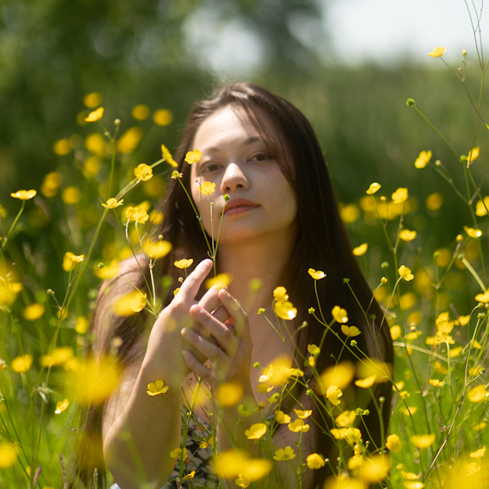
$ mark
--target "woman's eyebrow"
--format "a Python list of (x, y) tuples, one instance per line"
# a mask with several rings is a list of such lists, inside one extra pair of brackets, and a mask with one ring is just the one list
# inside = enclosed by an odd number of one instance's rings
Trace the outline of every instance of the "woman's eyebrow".
[[(264, 142), (262, 138), (258, 136), (252, 136), (241, 142), (239, 144), (240, 147), (245, 147), (253, 144), (257, 142)], [(222, 147), (218, 146), (210, 146), (212, 147), (205, 148), (205, 152), (208, 153), (218, 153), (222, 151)]]

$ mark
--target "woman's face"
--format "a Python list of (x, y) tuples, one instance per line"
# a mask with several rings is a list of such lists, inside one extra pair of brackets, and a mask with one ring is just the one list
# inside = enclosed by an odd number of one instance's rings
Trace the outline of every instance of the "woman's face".
[[(218, 242), (224, 245), (236, 243), (240, 244), (248, 240), (269, 238), (276, 239), (278, 244), (290, 243), (295, 236), (296, 228), (297, 201), (294, 190), (283, 174), (278, 162), (268, 149), (262, 136), (247, 120), (246, 114), (243, 108), (227, 106), (207, 118), (200, 126), (195, 136), (193, 148), (202, 151), (202, 157), (198, 163), (193, 164), (191, 172), (191, 193), (202, 219), (205, 230), (216, 239), (222, 215), (222, 226)], [(215, 191), (208, 196), (202, 194), (198, 188), (206, 182), (215, 183)], [(279, 135), (273, 130), (270, 136), (279, 142)], [(230, 196), (227, 203), (224, 198), (226, 194)], [(211, 224), (211, 202), (213, 203)]]

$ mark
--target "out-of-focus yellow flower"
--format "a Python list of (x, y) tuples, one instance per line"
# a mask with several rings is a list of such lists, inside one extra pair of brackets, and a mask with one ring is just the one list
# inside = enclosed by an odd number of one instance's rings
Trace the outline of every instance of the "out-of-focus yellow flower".
[(464, 226), (464, 229), (468, 236), (472, 238), (477, 239), (481, 237), (483, 233), (482, 232), (480, 229), (476, 229), (468, 227), (469, 226)]
[(99, 156), (105, 156), (107, 151), (107, 142), (101, 134), (97, 133), (93, 133), (88, 135), (85, 139), (85, 147), (92, 153)]
[(294, 411), (300, 420), (301, 419), (305, 419), (310, 416), (312, 415), (312, 410), (300, 410), (294, 409)]
[[(446, 383), (443, 381), (441, 381), (437, 379), (429, 379), (429, 382), (431, 386), (437, 387), (441, 387)], [(452, 349), (451, 352), (453, 351)]]
[(352, 326), (342, 325), (341, 328), (342, 333), (349, 337), (353, 337), (357, 336), (361, 334), (361, 332), (356, 326)]
[(119, 316), (129, 316), (134, 314), (143, 310), (146, 305), (147, 301), (147, 294), (141, 292), (137, 290), (133, 290), (128, 294), (120, 298), (115, 302), (113, 306), (115, 315), (116, 314)]
[(132, 117), (137, 120), (144, 120), (148, 118), (150, 113), (149, 108), (147, 105), (141, 104), (137, 104), (139, 105), (134, 106), (131, 112)]
[[(486, 292), (478, 294), (475, 296), (475, 300), (481, 303), (487, 304), (488, 302), (489, 304), (489, 290), (486, 291)], [(460, 318), (459, 319), (460, 321)]]
[(326, 275), (323, 271), (312, 269), (314, 268), (310, 268), (308, 271), (309, 275), (315, 280), (319, 280), (325, 277), (326, 277)]
[(340, 213), (342, 220), (346, 223), (352, 223), (357, 221), (360, 216), (360, 211), (359, 207), (355, 204), (351, 204), (343, 206), (340, 209)]
[[(417, 300), (417, 296), (413, 293), (411, 292), (407, 292), (400, 297), (399, 302), (401, 309), (405, 311), (410, 309), (415, 305)], [(405, 339), (411, 339), (409, 338), (405, 337), (407, 338)]]
[(178, 167), (178, 163), (173, 159), (172, 155), (168, 149), (165, 145), (161, 145), (162, 156), (169, 165), (175, 168), (177, 168)]
[(170, 456), (173, 460), (174, 459), (182, 458), (184, 462), (188, 457), (188, 453), (186, 448), (183, 449), (183, 456), (182, 453), (182, 449), (180, 448), (176, 448), (170, 452)]
[(376, 193), (381, 187), (380, 183), (374, 182), (369, 187), (366, 192), (368, 195), (372, 195)]
[(146, 254), (149, 258), (156, 259), (161, 258), (165, 256), (170, 252), (172, 248), (172, 244), (168, 241), (163, 240), (153, 241), (148, 240), (143, 243), (143, 249)]
[(193, 259), (182, 259), (174, 262), (174, 266), (180, 269), (186, 269), (190, 267), (193, 263)]
[(59, 414), (65, 411), (69, 405), (70, 404), (68, 399), (66, 398), (62, 401), (57, 403), (55, 411), (55, 414)]
[(291, 417), (282, 411), (281, 410), (277, 410), (279, 411), (276, 411), (275, 416), (276, 421), (280, 424), (287, 424), (291, 422)]
[(11, 367), (14, 372), (19, 373), (23, 373), (29, 370), (32, 364), (33, 360), (33, 356), (29, 354), (25, 354), (19, 356), (12, 360)]
[(421, 449), (428, 448), (433, 444), (436, 438), (436, 436), (433, 432), (433, 434), (413, 435), (410, 439), (411, 441), (416, 447)]
[(36, 190), (32, 189), (27, 191), (25, 190), (20, 190), (14, 193), (11, 193), (10, 196), (16, 199), (23, 200), (29, 200), (35, 197), (37, 193)]
[(361, 480), (354, 478), (348, 477), (345, 473), (341, 473), (337, 476), (332, 476), (327, 479), (323, 489), (365, 489), (365, 484)]
[(364, 464), (359, 468), (359, 475), (360, 479), (368, 484), (373, 484), (378, 483), (385, 479), (388, 475), (390, 470), (391, 464), (390, 457), (386, 455), (380, 455), (376, 454), (366, 459)]
[(295, 459), (296, 455), (292, 447), (288, 446), (287, 445), (284, 449), (280, 449), (276, 450), (274, 455), (273, 458), (278, 461), (285, 461)]
[(336, 424), (340, 427), (345, 428), (351, 426), (354, 422), (356, 418), (356, 412), (352, 410), (346, 410), (348, 411), (343, 411), (341, 414), (336, 417)]
[(280, 301), (275, 301), (274, 306), (274, 311), (277, 316), (282, 319), (286, 320), (290, 320), (294, 319), (297, 315), (297, 310), (289, 300), (284, 302)]
[(194, 477), (196, 472), (194, 469), (193, 471), (184, 476), (183, 475), (183, 480), (192, 480)]
[(119, 274), (119, 261), (115, 258), (108, 264), (103, 264), (104, 266), (97, 264), (94, 265), (93, 272), (96, 277), (103, 280), (107, 280), (113, 278)]
[(414, 279), (414, 276), (409, 268), (403, 265), (401, 265), (401, 266), (398, 270), (400, 277), (406, 281), (410, 281)]
[(355, 381), (355, 385), (362, 388), (368, 388), (372, 386), (375, 383), (376, 379), (376, 375), (371, 375), (371, 376)]
[(219, 286), (221, 288), (229, 286), (229, 285), (232, 281), (233, 277), (229, 274), (225, 273), (221, 273), (214, 277), (210, 278), (205, 281), (205, 286), (208, 290), (209, 289), (215, 286)]
[(172, 121), (173, 120), (173, 116), (172, 112), (166, 109), (160, 109), (156, 111), (155, 111), (153, 115), (153, 119), (154, 123), (160, 126), (165, 126), (169, 125)]
[(123, 154), (129, 154), (135, 151), (140, 142), (142, 138), (143, 134), (142, 130), (138, 127), (132, 127), (125, 131), (117, 142), (116, 146), (118, 151)]
[(332, 405), (336, 406), (340, 404), (342, 402), (338, 399), (343, 396), (343, 393), (341, 389), (334, 385), (332, 385), (327, 388), (326, 395), (327, 399), (329, 400)]
[(317, 345), (313, 344), (309, 344), (307, 347), (308, 352), (312, 355), (316, 356), (319, 355), (320, 351), (321, 351), (319, 347)]
[(334, 319), (336, 321), (339, 323), (347, 323), (348, 321), (347, 311), (339, 306), (334, 306), (334, 307), (331, 312)]
[(84, 118), (84, 122), (89, 122), (87, 123), (99, 121), (103, 116), (104, 112), (104, 107), (100, 107), (95, 110), (89, 113), (87, 117)]
[(195, 149), (195, 150), (187, 152), (185, 156), (185, 161), (189, 164), (193, 164), (199, 161), (202, 155), (201, 151), (197, 149)]
[(218, 386), (216, 394), (216, 398), (218, 403), (221, 407), (228, 407), (236, 405), (242, 398), (244, 393), (244, 389), (241, 383), (237, 382), (227, 382)]
[(106, 202), (101, 204), (104, 207), (110, 209), (114, 209), (119, 206), (122, 206), (123, 204), (124, 199), (122, 199), (118, 201), (117, 200), (116, 198), (109, 198)]
[(484, 385), (480, 385), (473, 388), (468, 392), (467, 396), (470, 402), (476, 403), (481, 402), (489, 395)]
[(164, 381), (159, 379), (154, 382), (149, 383), (147, 386), (147, 394), (152, 397), (162, 394), (166, 393), (169, 389), (168, 385), (164, 386)]
[(393, 341), (397, 340), (401, 335), (402, 332), (400, 327), (399, 325), (395, 325), (390, 328), (391, 337)]
[(40, 190), (43, 196), (49, 198), (55, 196), (58, 190), (59, 186), (61, 182), (61, 177), (58, 172), (54, 171), (49, 173), (45, 176)]
[(483, 458), (486, 452), (486, 446), (484, 446), (478, 450), (474, 452), (470, 453), (470, 457), (473, 458)]
[(66, 188), (65, 188), (62, 193), (62, 201), (69, 205), (73, 205), (77, 203), (81, 200), (82, 194), (79, 188), (78, 188), (74, 186), (70, 186)]
[(486, 210), (489, 209), (489, 196), (485, 196), (483, 200), (479, 200), (476, 205), (476, 209), (475, 212), (477, 216), (481, 217), (487, 215), (488, 211)]
[(214, 457), (212, 464), (214, 471), (220, 478), (231, 479), (239, 476), (240, 479), (247, 479), (247, 481), (252, 482), (264, 477), (269, 473), (273, 466), (269, 460), (261, 459), (250, 459), (244, 450), (229, 450)]
[(66, 252), (63, 259), (63, 266), (62, 264), (63, 269), (67, 272), (69, 272), (73, 269), (75, 265), (84, 261), (84, 255), (75, 255), (74, 253), (70, 252)]
[(408, 190), (407, 188), (403, 188), (401, 187), (396, 190), (391, 196), (392, 200), (394, 204), (401, 204), (405, 202), (408, 198)]
[(355, 373), (355, 366), (350, 362), (346, 361), (327, 368), (320, 376), (319, 383), (318, 381), (319, 392), (324, 395), (331, 385), (338, 389), (345, 389), (351, 382)]
[(4, 469), (8, 468), (12, 466), (16, 463), (17, 459), (17, 451), (14, 445), (9, 443), (0, 443), (0, 469)]
[(388, 436), (385, 444), (386, 446), (389, 450), (390, 451), (394, 453), (398, 453), (401, 449), (402, 448), (402, 444), (400, 440), (398, 435), (394, 434), (392, 434)]
[(319, 469), (325, 465), (325, 460), (320, 454), (314, 453), (307, 456), (306, 462), (309, 469)]
[(345, 439), (349, 444), (353, 444), (361, 439), (361, 433), (359, 429), (350, 427), (348, 428), (330, 429), (331, 433), (335, 439)]
[(480, 423), (475, 426), (475, 428), (478, 432), (479, 431), (483, 430), (487, 425), (487, 423), (483, 422)]
[(72, 149), (72, 147), (69, 141), (66, 137), (55, 142), (53, 146), (53, 151), (56, 155), (60, 156), (64, 156), (70, 153)]
[(87, 318), (83, 316), (79, 316), (75, 325), (75, 331), (79, 334), (85, 334), (88, 330), (89, 325), (88, 320)]
[(198, 187), (199, 192), (203, 195), (208, 196), (209, 196), (215, 191), (216, 185), (217, 184), (207, 181)]
[(426, 167), (430, 160), (432, 156), (432, 152), (430, 151), (421, 151), (414, 164), (416, 168), (421, 169)]
[(411, 231), (407, 229), (402, 229), (399, 234), (399, 238), (403, 240), (404, 241), (411, 241), (415, 239), (417, 235), (417, 232), (415, 231)]
[(480, 153), (480, 149), (479, 147), (475, 147), (470, 151), (469, 152), (466, 159), (467, 163), (467, 165), (469, 165), (475, 161), (478, 157)]
[(44, 314), (45, 308), (43, 304), (37, 303), (33, 303), (26, 307), (23, 311), (23, 315), (25, 319), (30, 321), (34, 321), (40, 318)]
[(307, 423), (306, 425), (303, 419), (296, 419), (296, 420), (288, 424), (288, 426), (289, 430), (295, 433), (302, 432), (306, 433), (305, 432), (309, 431), (310, 426)]
[(442, 56), (445, 53), (446, 49), (445, 47), (438, 46), (440, 47), (435, 48), (432, 52), (427, 55), (431, 57), (438, 58)]
[(144, 163), (140, 163), (134, 170), (134, 174), (138, 180), (145, 181), (147, 181), (153, 177), (153, 172), (152, 167)]
[(60, 347), (53, 350), (51, 354), (41, 356), (39, 361), (42, 367), (51, 367), (65, 364), (68, 361), (74, 356), (74, 352), (72, 348), (68, 346), (64, 347)]
[(249, 429), (245, 431), (245, 435), (248, 439), (253, 440), (257, 440), (264, 436), (267, 431), (267, 425), (263, 423), (258, 423), (251, 425)]
[(367, 243), (363, 243), (357, 247), (353, 248), (353, 254), (356, 256), (361, 256), (365, 254), (368, 248), (368, 244)]
[(90, 108), (94, 108), (101, 104), (102, 98), (101, 94), (98, 92), (92, 92), (87, 94), (86, 94), (83, 99), (83, 103), (86, 107)]
[(434, 193), (429, 195), (426, 199), (426, 206), (428, 210), (435, 211), (439, 209), (443, 204), (444, 200), (443, 196), (440, 193), (436, 192)]

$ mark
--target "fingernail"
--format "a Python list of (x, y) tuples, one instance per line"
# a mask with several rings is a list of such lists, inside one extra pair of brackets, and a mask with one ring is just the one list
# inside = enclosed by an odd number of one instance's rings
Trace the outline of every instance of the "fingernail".
[(190, 332), (191, 331), (187, 328), (183, 328), (181, 331), (181, 335), (184, 336), (189, 336)]
[(190, 352), (186, 350), (182, 350), (182, 354), (184, 357), (188, 357), (189, 353)]

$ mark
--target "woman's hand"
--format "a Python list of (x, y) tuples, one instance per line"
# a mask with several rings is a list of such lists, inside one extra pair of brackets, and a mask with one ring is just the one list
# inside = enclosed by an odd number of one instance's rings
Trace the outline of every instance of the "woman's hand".
[(193, 319), (202, 326), (204, 334), (200, 334), (196, 331), (189, 328), (183, 328), (181, 332), (183, 338), (198, 352), (211, 361), (210, 369), (203, 365), (194, 353), (183, 349), (184, 359), (188, 366), (198, 377), (202, 377), (214, 388), (225, 382), (236, 381), (241, 383), (246, 391), (250, 385), (251, 352), (252, 347), (247, 316), (235, 299), (231, 296), (227, 290), (220, 290), (217, 296), (230, 320), (224, 321), (217, 315), (222, 307), (213, 313), (200, 302), (189, 309)]

